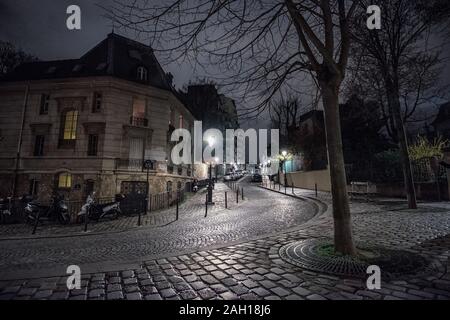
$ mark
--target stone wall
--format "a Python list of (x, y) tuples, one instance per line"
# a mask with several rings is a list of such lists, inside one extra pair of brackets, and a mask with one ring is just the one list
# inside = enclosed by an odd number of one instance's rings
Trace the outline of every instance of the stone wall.
[[(302, 188), (307, 189), (314, 190), (316, 183), (318, 191), (331, 191), (330, 172), (328, 168), (327, 170), (309, 171), (292, 172), (286, 174), (288, 187), (293, 185), (294, 183), (294, 187)], [(284, 184), (284, 174), (280, 172), (280, 179), (282, 184)]]

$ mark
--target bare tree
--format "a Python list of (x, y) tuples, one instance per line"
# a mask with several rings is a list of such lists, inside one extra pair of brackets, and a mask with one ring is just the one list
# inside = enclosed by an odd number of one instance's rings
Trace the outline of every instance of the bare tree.
[[(364, 28), (365, 22), (361, 19), (360, 24), (355, 24), (353, 36), (357, 41), (360, 51), (358, 55), (362, 62), (360, 65), (363, 69), (368, 66), (369, 72), (364, 73), (369, 76), (372, 82), (372, 86), (378, 90), (380, 104), (385, 106), (384, 111), (388, 121), (388, 130), (398, 143), (403, 170), (405, 189), (407, 195), (409, 208), (417, 209), (416, 197), (404, 121), (411, 117), (424, 97), (425, 89), (432, 87), (436, 78), (435, 67), (438, 60), (436, 55), (430, 54), (427, 36), (433, 26), (444, 19), (448, 12), (439, 12), (433, 9), (424, 1), (394, 0), (381, 2), (380, 6), (383, 14), (381, 30), (371, 30)], [(373, 1), (362, 1), (363, 8)], [(442, 0), (435, 0), (435, 5), (443, 3)], [(412, 96), (411, 92), (415, 92), (415, 96)]]
[(298, 97), (290, 96), (286, 98), (281, 98), (272, 103), (270, 103), (269, 112), (273, 128), (280, 129), (280, 132), (285, 141), (284, 140), (285, 144), (290, 145), (291, 140), (289, 136), (292, 128), (296, 128), (298, 126), (299, 118), (302, 112), (301, 103)]
[(330, 166), (333, 204), (335, 251), (352, 256), (357, 253), (354, 246), (343, 156), (339, 114), (339, 94), (346, 71), (351, 43), (350, 28), (359, 0), (238, 0), (176, 0), (160, 2), (134, 0), (129, 2), (117, 1), (112, 8), (107, 9), (115, 24), (136, 32), (137, 36), (150, 41), (154, 48), (165, 48), (160, 53), (169, 55), (172, 61), (195, 60), (198, 66), (214, 65), (219, 68), (224, 76), (216, 79), (223, 85), (232, 87), (239, 93), (253, 100), (254, 106), (246, 110), (241, 116), (262, 113), (267, 107), (267, 103), (282, 89), (301, 91), (303, 80), (311, 76), (320, 88), (325, 117), (328, 154)]
[(21, 50), (16, 48), (12, 43), (3, 41), (0, 40), (0, 77), (13, 70), (19, 65), (23, 63), (28, 62), (36, 61), (37, 59), (36, 57), (29, 54)]

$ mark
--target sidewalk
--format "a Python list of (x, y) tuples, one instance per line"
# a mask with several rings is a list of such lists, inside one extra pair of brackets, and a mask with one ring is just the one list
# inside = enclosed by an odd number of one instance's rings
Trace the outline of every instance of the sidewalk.
[[(406, 199), (398, 198), (392, 198), (372, 196), (368, 198), (365, 196), (354, 196), (348, 198), (353, 212), (356, 213), (362, 213), (379, 212), (380, 210), (397, 211), (399, 210), (404, 211), (408, 211)], [(317, 200), (325, 203), (328, 205), (332, 205), (332, 199), (331, 192), (316, 191), (314, 190), (288, 187), (285, 189), (284, 185), (272, 184), (270, 188), (268, 183), (267, 186), (261, 186), (262, 188), (288, 196), (301, 197), (305, 197), (313, 200)], [(445, 211), (449, 212), (449, 220), (450, 218), (450, 202), (443, 201), (441, 202), (432, 202), (418, 201), (418, 210), (439, 211)]]
[[(26, 224), (12, 224), (0, 225), (0, 240), (39, 238), (76, 236), (81, 236), (105, 233), (117, 233), (126, 231), (135, 228), (150, 227), (148, 228), (161, 227), (170, 224), (176, 220), (176, 205), (169, 208), (141, 215), (141, 227), (138, 226), (138, 215), (128, 216), (122, 216), (115, 220), (90, 221), (88, 225), (88, 232), (84, 232), (84, 224), (72, 224), (68, 225), (52, 224), (45, 224), (39, 225), (35, 235), (32, 235), (33, 226)], [(204, 215), (205, 211), (206, 190), (202, 189), (198, 193), (194, 194), (179, 206), (179, 220), (192, 219)], [(232, 208), (237, 206), (234, 200), (234, 192), (223, 183), (220, 182), (215, 184), (215, 188), (213, 192), (213, 201), (215, 205), (208, 205), (208, 214), (212, 214), (225, 208), (225, 191), (228, 191), (228, 207)]]

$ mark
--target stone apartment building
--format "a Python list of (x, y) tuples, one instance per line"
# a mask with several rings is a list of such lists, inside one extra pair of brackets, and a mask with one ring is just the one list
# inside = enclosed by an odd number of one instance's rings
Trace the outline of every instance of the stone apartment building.
[[(231, 98), (219, 93), (215, 84), (207, 83), (203, 84), (190, 84), (185, 92), (179, 92), (180, 96), (183, 100), (185, 104), (192, 112), (195, 118), (202, 121), (203, 130), (207, 130), (212, 128), (220, 130), (225, 138), (226, 134), (226, 129), (238, 129), (239, 127), (237, 109), (235, 101)], [(231, 164), (224, 164), (214, 167), (214, 174), (223, 175), (233, 167)], [(225, 143), (223, 153), (225, 155)]]
[(206, 174), (204, 166), (172, 166), (170, 156), (170, 134), (173, 129), (180, 127), (193, 130), (194, 117), (190, 110), (182, 103), (171, 83), (171, 75), (165, 73), (155, 57), (150, 47), (113, 33), (79, 59), (27, 63), (19, 67), (0, 81), (0, 195), (10, 195), (15, 189), (15, 195), (30, 193), (40, 198), (46, 199), (56, 190), (66, 195), (71, 199), (80, 199), (94, 189), (100, 197), (110, 197), (117, 193), (140, 193), (147, 188), (147, 170), (143, 170), (143, 162), (148, 160), (150, 193), (154, 194), (182, 188), (195, 177), (200, 178)]

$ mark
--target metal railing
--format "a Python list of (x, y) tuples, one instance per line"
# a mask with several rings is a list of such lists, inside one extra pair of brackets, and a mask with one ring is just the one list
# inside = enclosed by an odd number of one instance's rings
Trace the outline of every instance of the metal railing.
[[(120, 170), (139, 171), (144, 171), (144, 164), (145, 160), (143, 159), (122, 159), (118, 158), (117, 160), (116, 158), (116, 170)], [(155, 168), (155, 161), (151, 161), (151, 166), (148, 170), (154, 170)]]
[(148, 211), (154, 211), (168, 208), (176, 204), (178, 198), (179, 203), (185, 200), (185, 189), (181, 189), (176, 191), (172, 191), (156, 194), (152, 194), (149, 196), (148, 203)]
[(147, 118), (143, 118), (135, 117), (131, 116), (133, 117), (130, 117), (130, 125), (141, 127), (148, 127), (148, 120)]

